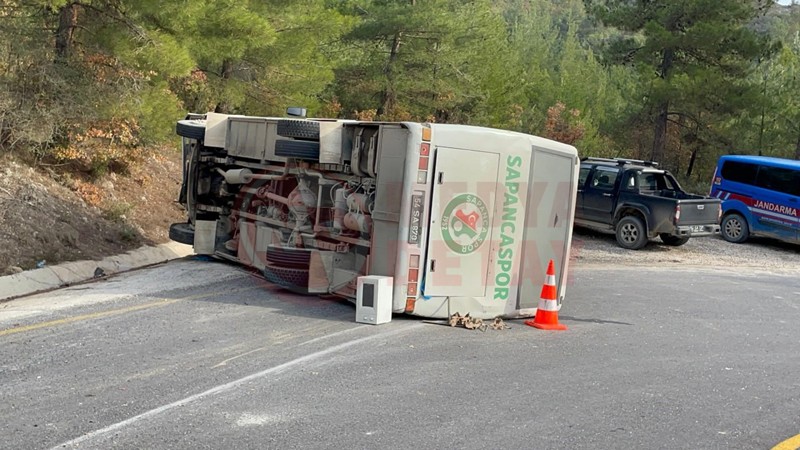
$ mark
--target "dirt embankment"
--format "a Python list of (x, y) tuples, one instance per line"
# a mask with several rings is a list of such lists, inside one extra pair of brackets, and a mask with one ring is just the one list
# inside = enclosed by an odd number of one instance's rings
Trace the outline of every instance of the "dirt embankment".
[[(173, 148), (163, 148), (152, 152), (126, 175), (110, 174), (92, 182), (61, 167), (40, 166), (32, 167), (11, 156), (0, 157), (0, 275), (73, 260), (99, 259), (145, 245), (167, 242), (169, 224), (185, 220), (185, 213), (176, 202), (181, 180), (180, 153)], [(625, 250), (617, 246), (613, 236), (578, 228), (573, 237), (572, 257), (575, 264), (672, 266), (718, 268), (741, 273), (751, 271), (800, 272), (800, 246), (757, 237), (745, 244), (731, 244), (718, 237), (692, 239), (684, 246), (672, 247), (661, 244), (657, 239), (640, 251)]]
[(33, 167), (8, 154), (0, 159), (0, 276), (47, 265), (76, 260), (95, 259), (124, 252), (144, 245), (168, 242), (168, 224), (181, 220), (185, 215), (176, 201), (182, 175), (179, 151), (172, 148), (161, 148), (153, 151), (139, 164), (131, 168), (127, 175), (108, 174), (97, 180), (89, 180), (77, 173), (71, 173), (63, 167), (40, 165)]

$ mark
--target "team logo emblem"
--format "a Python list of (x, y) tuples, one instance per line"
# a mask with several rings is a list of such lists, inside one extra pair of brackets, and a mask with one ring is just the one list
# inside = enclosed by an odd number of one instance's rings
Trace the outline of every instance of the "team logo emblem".
[(459, 254), (469, 254), (477, 250), (487, 238), (489, 230), (489, 216), (488, 209), (483, 201), (475, 195), (467, 194), (461, 194), (451, 200), (446, 206), (441, 219), (441, 226), (444, 241), (451, 250)]

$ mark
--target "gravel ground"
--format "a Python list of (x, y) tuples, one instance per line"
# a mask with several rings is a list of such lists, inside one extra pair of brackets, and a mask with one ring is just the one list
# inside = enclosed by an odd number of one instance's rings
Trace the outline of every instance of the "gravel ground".
[(635, 251), (623, 249), (617, 245), (614, 236), (576, 227), (573, 237), (572, 257), (575, 265), (627, 265), (650, 266), (677, 266), (689, 268), (703, 267), (743, 273), (800, 273), (800, 245), (784, 243), (776, 240), (764, 238), (752, 238), (743, 244), (732, 244), (717, 236), (690, 239), (684, 246), (673, 247), (662, 244), (659, 239), (652, 240), (645, 248)]

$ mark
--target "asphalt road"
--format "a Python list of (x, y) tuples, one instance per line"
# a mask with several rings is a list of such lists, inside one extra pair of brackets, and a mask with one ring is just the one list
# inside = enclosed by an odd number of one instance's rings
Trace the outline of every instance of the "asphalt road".
[(381, 326), (356, 324), (351, 303), (294, 296), (271, 288), (239, 268), (221, 263), (186, 260), (0, 305), (0, 449), (69, 448), (291, 449), (296, 448), (366, 449), (387, 448), (605, 448), (766, 449), (800, 432), (800, 283), (797, 276), (717, 270), (576, 265), (559, 318), (570, 330), (546, 333), (513, 320), (509, 330), (470, 331), (401, 317)]

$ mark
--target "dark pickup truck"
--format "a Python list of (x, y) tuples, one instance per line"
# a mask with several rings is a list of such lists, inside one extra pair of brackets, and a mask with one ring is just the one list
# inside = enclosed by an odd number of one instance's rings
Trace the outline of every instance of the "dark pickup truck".
[(718, 234), (721, 209), (721, 201), (715, 198), (685, 193), (671, 173), (657, 168), (658, 164), (654, 162), (620, 159), (586, 158), (581, 161), (575, 220), (576, 225), (606, 231), (613, 231), (620, 246), (627, 249), (639, 249), (645, 246), (651, 238), (659, 237), (665, 245), (679, 246), (685, 244), (690, 238)]

